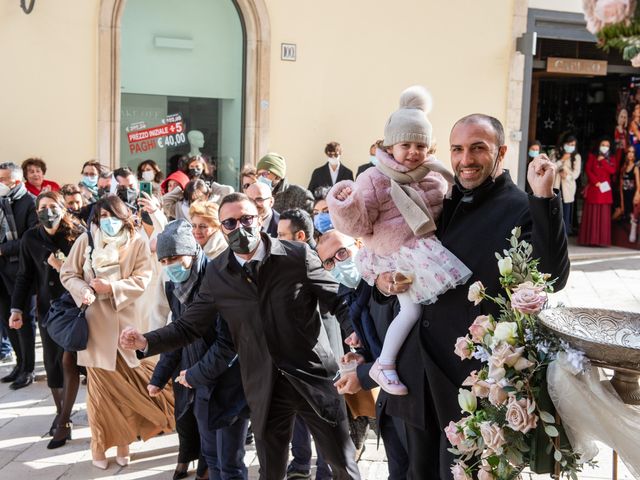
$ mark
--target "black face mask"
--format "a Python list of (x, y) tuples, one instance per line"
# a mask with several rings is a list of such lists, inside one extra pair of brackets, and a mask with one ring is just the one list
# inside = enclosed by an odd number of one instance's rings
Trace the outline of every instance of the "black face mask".
[(45, 228), (54, 228), (58, 226), (63, 216), (63, 212), (46, 208), (45, 209), (38, 211), (37, 215), (40, 222)]
[(238, 254), (247, 254), (255, 250), (260, 241), (260, 227), (256, 226), (252, 227), (243, 227), (241, 226), (225, 236), (231, 250)]
[(144, 210), (142, 210), (141, 214), (141, 218), (142, 222), (150, 226), (153, 226), (153, 223), (151, 218), (148, 212)]
[(101, 187), (97, 189), (97, 194), (98, 198), (102, 198), (108, 195), (109, 192), (109, 188)]
[(188, 170), (188, 176), (191, 177), (197, 177), (203, 174), (203, 169), (201, 168), (191, 168), (189, 169)]
[(135, 189), (129, 188), (125, 188), (119, 187), (117, 191), (117, 195), (128, 207), (134, 211), (137, 211), (138, 208), (137, 203), (138, 193)]

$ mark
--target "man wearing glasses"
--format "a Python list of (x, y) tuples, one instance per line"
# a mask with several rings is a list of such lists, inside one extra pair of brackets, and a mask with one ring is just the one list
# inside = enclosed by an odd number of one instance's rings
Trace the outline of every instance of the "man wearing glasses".
[(151, 355), (183, 346), (200, 337), (219, 312), (226, 320), (239, 356), (242, 378), (256, 438), (261, 480), (282, 480), (285, 476), (289, 446), (295, 414), (304, 418), (316, 441), (316, 445), (331, 466), (336, 479), (361, 479), (354, 459), (355, 449), (349, 435), (344, 401), (332, 386), (332, 379), (338, 367), (326, 339), (320, 336), (321, 323), (318, 311), (318, 301), (337, 307), (337, 284), (322, 267), (317, 255), (304, 244), (295, 242), (281, 242), (260, 232), (261, 224), (256, 206), (244, 194), (234, 193), (222, 199), (219, 212), (223, 232), (230, 247), (208, 265), (200, 290), (181, 318), (161, 329), (142, 335), (134, 329), (124, 329), (120, 337), (120, 345), (126, 349), (137, 349)]
[(270, 188), (263, 183), (259, 182), (250, 185), (247, 189), (246, 194), (255, 204), (261, 219), (262, 231), (266, 233), (273, 238), (277, 238), (278, 234), (278, 225), (280, 214), (273, 209), (274, 200)]

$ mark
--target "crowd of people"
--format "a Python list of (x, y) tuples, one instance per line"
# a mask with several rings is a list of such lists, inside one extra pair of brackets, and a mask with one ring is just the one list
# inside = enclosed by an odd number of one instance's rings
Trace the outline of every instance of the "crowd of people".
[[(381, 436), (389, 463), (389, 479), (452, 478), (452, 459), (444, 428), (461, 416), (456, 400), (458, 389), (477, 361), (462, 363), (454, 353), (454, 342), (489, 306), (468, 304), (466, 286), (480, 279), (492, 295), (500, 291), (494, 252), (506, 248), (510, 231), (517, 225), (532, 244), (541, 269), (557, 278), (557, 289), (566, 283), (569, 267), (561, 197), (554, 192), (557, 165), (542, 155), (533, 160), (528, 169), (529, 195), (516, 188), (503, 164), (506, 150), (503, 127), (496, 118), (476, 113), (456, 121), (450, 133), (452, 174), (436, 159), (429, 119), (429, 96), (421, 86), (404, 91), (399, 106), (384, 127), (384, 138), (371, 145), (369, 161), (358, 169), (357, 177), (341, 163), (342, 147), (335, 141), (325, 145), (326, 164), (314, 170), (308, 188), (288, 182), (286, 158), (271, 152), (240, 172), (241, 193), (216, 182), (205, 157), (187, 158), (166, 176), (152, 160), (110, 171), (95, 160), (82, 165), (79, 184), (61, 185), (46, 179), (46, 164), (40, 159), (0, 164), (0, 269), (3, 328), (16, 355), (16, 367), (1, 380), (17, 390), (34, 382), (34, 329), (39, 326), (47, 381), (56, 405), (48, 448), (62, 448), (72, 437), (71, 412), (83, 373), (86, 377), (92, 460), (96, 468), (108, 469), (107, 450), (116, 446), (115, 463), (127, 466), (131, 442), (176, 430), (179, 444), (174, 479), (187, 477), (190, 462), (197, 461), (196, 478), (246, 479), (245, 445), (255, 439), (261, 479), (311, 478), (312, 441), (318, 450), (315, 479), (359, 479), (358, 462), (369, 427)], [(85, 305), (89, 335), (86, 350), (66, 351), (48, 336), (46, 322), (50, 304), (67, 292), (78, 306)]]

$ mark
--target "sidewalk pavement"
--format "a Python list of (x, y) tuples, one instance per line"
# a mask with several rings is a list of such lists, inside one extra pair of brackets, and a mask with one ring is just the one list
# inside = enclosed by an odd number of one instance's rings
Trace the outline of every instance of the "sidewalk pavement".
[[(92, 466), (89, 445), (89, 430), (86, 415), (86, 387), (81, 386), (72, 418), (74, 423), (73, 440), (57, 450), (46, 450), (49, 438), (45, 436), (56, 412), (45, 381), (40, 348), (38, 344), (36, 373), (38, 381), (31, 386), (17, 391), (10, 391), (7, 384), (0, 384), (0, 479), (56, 480), (119, 479), (125, 480), (144, 479), (171, 479), (177, 453), (177, 435), (173, 434), (157, 437), (147, 442), (136, 442), (131, 446), (132, 462), (128, 467), (120, 467), (114, 462), (115, 449), (106, 452), (111, 461), (108, 470), (102, 471)], [(622, 249), (587, 249), (572, 245), (570, 250), (572, 259), (572, 269), (569, 281), (564, 290), (552, 295), (551, 304), (607, 308), (640, 312), (640, 252)], [(371, 433), (359, 465), (363, 480), (385, 480), (388, 474), (386, 459), (382, 445), (378, 450), (375, 437)], [(598, 456), (599, 468), (582, 473), (580, 479), (611, 479), (612, 451), (603, 445)], [(258, 463), (254, 446), (249, 446), (245, 458), (252, 479), (258, 479)], [(620, 461), (618, 479), (634, 479)], [(12, 364), (0, 364), (0, 377), (5, 375), (12, 369)], [(546, 476), (525, 474), (524, 478), (539, 480), (550, 478)]]

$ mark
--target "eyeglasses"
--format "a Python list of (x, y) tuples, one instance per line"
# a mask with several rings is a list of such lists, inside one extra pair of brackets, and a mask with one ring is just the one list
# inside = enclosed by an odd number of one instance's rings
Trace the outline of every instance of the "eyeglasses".
[(258, 216), (256, 215), (243, 215), (238, 219), (234, 218), (230, 218), (220, 221), (221, 225), (227, 230), (231, 231), (236, 229), (238, 222), (244, 227), (252, 227), (255, 221)]
[(214, 228), (209, 225), (205, 224), (193, 224), (192, 227), (193, 230), (207, 230), (210, 228)]
[(324, 260), (322, 263), (323, 268), (328, 271), (334, 270), (335, 266), (335, 262), (338, 261), (340, 262), (348, 259), (351, 255), (349, 248), (355, 244), (351, 244), (349, 245), (338, 249), (334, 256)]
[(271, 172), (267, 170), (262, 172), (261, 172), (256, 175), (263, 177), (268, 177), (268, 176), (270, 173)]
[(267, 200), (273, 198), (271, 197), (264, 197), (266, 198), (257, 197), (252, 200), (257, 204), (261, 204), (265, 202)]

